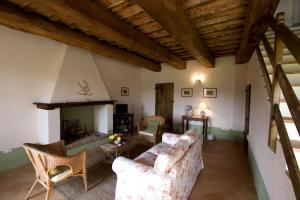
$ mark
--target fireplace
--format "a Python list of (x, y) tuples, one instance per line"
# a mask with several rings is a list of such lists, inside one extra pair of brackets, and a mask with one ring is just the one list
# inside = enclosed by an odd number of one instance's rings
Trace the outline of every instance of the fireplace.
[(90, 135), (95, 134), (94, 121), (94, 106), (77, 106), (75, 107), (62, 107), (60, 110), (60, 116), (61, 132), (60, 139), (65, 141), (67, 145), (77, 140)]
[(75, 102), (53, 103), (35, 103), (38, 108), (39, 136), (39, 142), (43, 144), (47, 144), (61, 140), (65, 140), (66, 143), (69, 144), (77, 140), (90, 135), (99, 133), (103, 134), (107, 134), (113, 131), (113, 107), (114, 101), (90, 101), (88, 102)]
[(92, 134), (95, 132), (91, 131), (93, 132), (88, 132), (87, 127), (84, 123), (83, 125), (79, 119), (74, 119), (72, 120), (62, 120), (61, 127), (61, 137), (60, 135), (61, 140), (64, 140), (66, 144), (69, 144), (77, 140)]

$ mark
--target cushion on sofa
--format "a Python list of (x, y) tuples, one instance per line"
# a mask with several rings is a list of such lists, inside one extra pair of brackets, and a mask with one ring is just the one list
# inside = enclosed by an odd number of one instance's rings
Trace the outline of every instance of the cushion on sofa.
[(144, 164), (149, 166), (154, 167), (154, 163), (157, 157), (157, 155), (149, 152), (145, 152), (143, 153), (133, 160), (136, 162)]
[(173, 145), (180, 140), (180, 136), (179, 134), (169, 133), (164, 133), (162, 136), (162, 142), (167, 143), (171, 145)]
[(184, 140), (179, 140), (177, 143), (171, 146), (168, 146), (170, 147), (163, 150), (165, 151), (160, 152), (157, 157), (154, 163), (154, 169), (160, 172), (164, 172), (168, 173), (176, 162), (184, 155), (187, 150), (188, 150), (189, 146), (188, 142)]
[(162, 142), (152, 147), (148, 150), (147, 151), (147, 152), (157, 155), (163, 152), (166, 152), (172, 145)]
[(184, 134), (180, 136), (180, 139), (183, 140), (187, 141), (189, 144), (190, 145), (194, 143), (200, 136), (199, 135), (196, 131), (195, 129), (189, 129), (189, 130), (184, 133)]

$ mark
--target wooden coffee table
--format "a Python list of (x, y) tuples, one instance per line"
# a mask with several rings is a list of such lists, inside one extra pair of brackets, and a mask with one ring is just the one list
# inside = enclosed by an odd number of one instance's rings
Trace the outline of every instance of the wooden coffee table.
[(105, 162), (107, 163), (111, 163), (115, 160), (114, 159), (121, 155), (126, 155), (126, 157), (129, 157), (130, 151), (133, 145), (133, 142), (129, 140), (127, 140), (127, 141), (119, 145), (116, 145), (111, 143), (107, 143), (100, 146), (100, 148), (105, 154)]

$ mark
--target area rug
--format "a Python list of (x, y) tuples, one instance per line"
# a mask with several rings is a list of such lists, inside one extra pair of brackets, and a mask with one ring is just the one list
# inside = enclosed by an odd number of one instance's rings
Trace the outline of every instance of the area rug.
[(100, 163), (88, 169), (88, 192), (85, 192), (84, 187), (83, 181), (81, 177), (74, 177), (69, 179), (65, 182), (54, 187), (67, 199), (72, 200), (92, 200), (96, 199), (107, 200), (114, 200), (115, 187), (117, 178), (111, 168), (111, 165)]
[[(84, 187), (83, 181), (81, 177), (73, 177), (60, 184), (55, 187), (66, 199), (71, 200), (96, 200), (94, 199), (103, 200), (114, 200), (115, 189), (116, 185), (117, 178), (116, 174), (112, 170), (112, 165), (103, 163), (99, 163), (89, 168), (88, 169), (88, 192), (85, 192)], [(149, 146), (142, 145), (138, 145), (130, 152), (130, 158), (132, 159), (136, 157), (149, 148)]]

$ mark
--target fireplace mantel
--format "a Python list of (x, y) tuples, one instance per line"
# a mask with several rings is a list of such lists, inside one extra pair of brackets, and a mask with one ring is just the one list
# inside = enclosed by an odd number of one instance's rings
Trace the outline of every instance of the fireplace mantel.
[(112, 104), (112, 105), (117, 101), (113, 100), (109, 100), (105, 101), (94, 101), (76, 102), (64, 102), (52, 103), (48, 103), (34, 102), (33, 104), (37, 106), (37, 108), (45, 110), (52, 110), (56, 108), (69, 107), (83, 106), (100, 105)]

